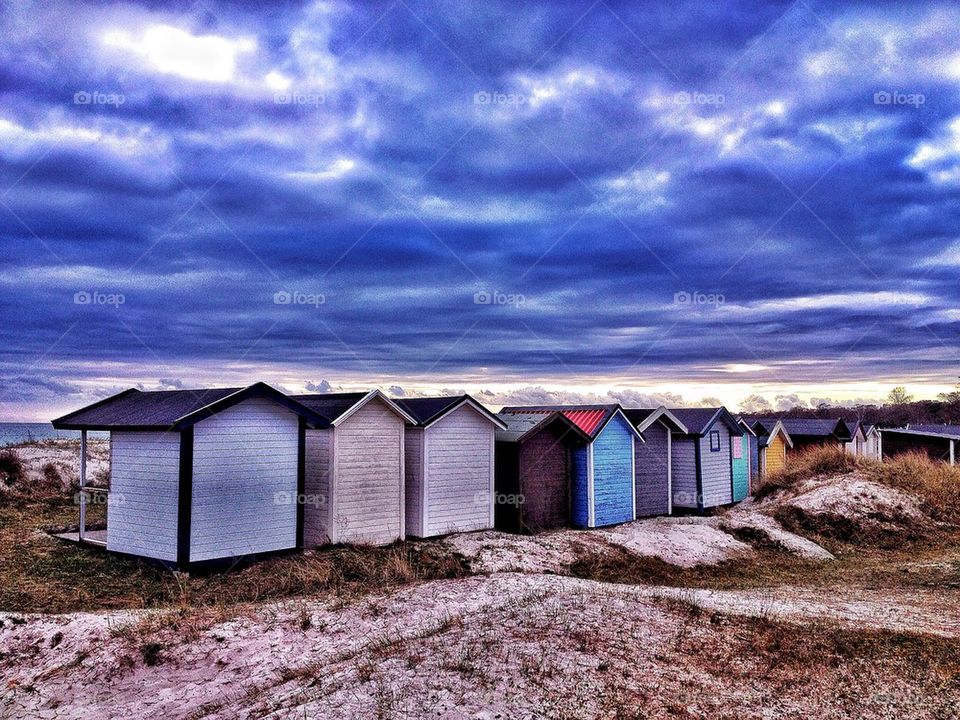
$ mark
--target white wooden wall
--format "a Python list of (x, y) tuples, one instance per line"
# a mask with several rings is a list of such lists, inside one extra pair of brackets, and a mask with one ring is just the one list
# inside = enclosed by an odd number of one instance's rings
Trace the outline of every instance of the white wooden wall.
[(334, 471), (331, 490), (333, 534), (332, 541), (338, 543), (388, 544), (405, 536), (404, 463), (404, 421), (378, 399), (373, 399), (334, 429)]
[(176, 432), (142, 432), (116, 431), (111, 433), (111, 468), (110, 491), (107, 520), (107, 550), (174, 562), (177, 557), (177, 529), (180, 435)]
[(438, 422), (426, 429), (427, 536), (473, 531), (492, 527), (492, 472), (494, 425), (469, 406), (461, 406)]
[(423, 428), (415, 427), (407, 427), (404, 440), (405, 462), (405, 524), (407, 536), (424, 537), (424, 529), (422, 525), (423, 517), (421, 510), (423, 503), (423, 448), (425, 440), (425, 432)]
[(193, 484), (190, 561), (198, 561), (294, 548), (296, 544), (298, 428), (299, 422), (296, 414), (267, 399), (253, 398), (242, 402), (196, 424), (194, 430)]
[(304, 510), (304, 546), (311, 547), (326, 544), (331, 541), (329, 525), (330, 515), (329, 503), (330, 457), (333, 433), (332, 429), (307, 430), (305, 437), (305, 498), (306, 504)]

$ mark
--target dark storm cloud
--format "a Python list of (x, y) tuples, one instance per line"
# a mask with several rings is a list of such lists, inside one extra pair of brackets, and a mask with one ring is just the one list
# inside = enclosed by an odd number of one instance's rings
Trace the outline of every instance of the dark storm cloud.
[[(957, 360), (957, 225), (960, 214), (960, 125), (953, 111), (960, 96), (960, 44), (951, 30), (960, 17), (948, 4), (739, 3), (718, 5), (617, 2), (466, 5), (441, 1), (426, 3), (289, 3), (267, 10), (253, 4), (14, 4), (4, 16), (0, 55), (0, 232), (4, 257), (0, 365), (11, 379), (32, 368), (15, 393), (32, 398), (72, 378), (99, 377), (92, 363), (151, 364), (179, 384), (183, 367), (210, 362), (302, 363), (318, 370), (453, 375), (475, 368), (570, 377), (636, 372), (645, 377), (711, 378), (729, 363), (757, 365), (753, 380), (814, 380), (819, 372), (794, 360), (824, 361), (835, 379), (867, 379), (899, 362), (904, 371), (943, 375)], [(79, 292), (123, 295), (124, 303), (76, 303)]]

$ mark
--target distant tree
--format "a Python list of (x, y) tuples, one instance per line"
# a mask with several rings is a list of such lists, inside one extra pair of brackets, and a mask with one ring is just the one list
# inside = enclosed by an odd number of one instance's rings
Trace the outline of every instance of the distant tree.
[(960, 403), (960, 382), (958, 382), (953, 391), (938, 394), (938, 399), (946, 403), (954, 404), (955, 403)]
[(897, 386), (892, 389), (887, 396), (886, 404), (898, 406), (907, 404), (913, 401), (913, 396), (908, 394), (905, 387), (901, 386)]

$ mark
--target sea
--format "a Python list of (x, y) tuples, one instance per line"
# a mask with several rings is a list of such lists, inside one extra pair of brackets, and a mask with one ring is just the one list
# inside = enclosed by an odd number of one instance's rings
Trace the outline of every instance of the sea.
[[(0, 423), (0, 447), (34, 441), (53, 439), (68, 439), (79, 440), (81, 431), (54, 429), (50, 423), (8, 423)], [(88, 439), (109, 439), (109, 433), (104, 431), (88, 431)]]

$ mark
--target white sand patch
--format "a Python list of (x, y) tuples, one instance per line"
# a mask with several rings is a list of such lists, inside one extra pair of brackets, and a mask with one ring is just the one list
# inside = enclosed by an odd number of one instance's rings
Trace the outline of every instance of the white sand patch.
[(783, 504), (796, 508), (811, 516), (829, 515), (842, 517), (863, 525), (874, 525), (894, 530), (901, 526), (906, 526), (914, 529), (930, 527), (931, 520), (920, 508), (916, 499), (908, 494), (895, 489), (863, 478), (855, 474), (831, 478), (827, 481), (810, 481), (801, 486), (796, 497), (785, 500)]
[[(44, 466), (50, 464), (58, 471), (64, 490), (79, 482), (80, 458), (79, 451), (80, 445), (79, 441), (63, 440), (53, 440), (13, 446), (10, 448), (15, 451), (25, 465), (28, 483), (42, 480)], [(90, 484), (109, 471), (110, 445), (108, 440), (88, 440), (87, 457), (87, 479)]]
[(659, 559), (676, 566), (688, 568), (700, 565), (713, 565), (736, 558), (750, 555), (754, 551), (751, 547), (719, 529), (714, 518), (680, 517), (646, 519), (595, 532), (612, 544), (620, 546), (635, 554)]
[(535, 573), (565, 573), (578, 557), (575, 551), (577, 531), (562, 529), (530, 536), (511, 534), (495, 531), (484, 531), (449, 536), (442, 541), (454, 551), (467, 558), (472, 572), (483, 573), (512, 572)]
[(586, 552), (602, 552), (611, 546), (617, 546), (635, 555), (659, 559), (670, 564), (686, 568), (722, 562), (751, 554), (751, 547), (719, 529), (715, 519), (686, 517), (645, 519), (613, 527), (590, 530), (560, 529), (528, 536), (489, 531), (452, 536), (443, 540), (452, 550), (466, 557), (473, 572), (484, 573), (508, 572), (564, 574)]
[(822, 588), (784, 587), (753, 590), (733, 590), (727, 591), (664, 587), (655, 589), (655, 595), (686, 601), (710, 611), (776, 620), (803, 621), (814, 619), (833, 621), (858, 628), (921, 633), (960, 638), (960, 614), (944, 611), (945, 593), (911, 589), (907, 592), (892, 590), (872, 590), (861, 588), (850, 591), (833, 588), (827, 593)]
[(806, 559), (817, 560), (830, 560), (835, 559), (834, 555), (817, 543), (785, 530), (774, 518), (756, 511), (739, 508), (721, 517), (719, 524), (721, 528), (728, 531), (753, 531), (764, 537), (766, 541), (776, 545), (786, 551)]

